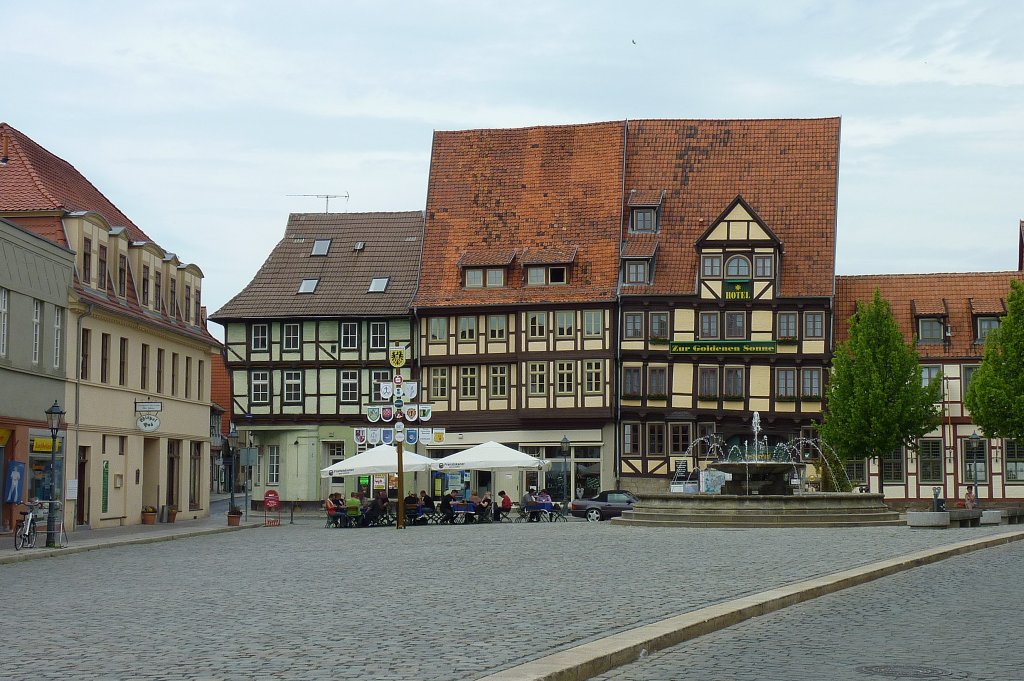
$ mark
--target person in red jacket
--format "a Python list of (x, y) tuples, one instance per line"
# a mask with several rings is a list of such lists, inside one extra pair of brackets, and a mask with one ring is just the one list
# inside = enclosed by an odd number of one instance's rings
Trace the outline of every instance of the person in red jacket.
[(512, 500), (510, 496), (508, 496), (504, 490), (499, 491), (500, 503), (494, 505), (494, 521), (500, 521), (503, 514), (506, 515), (511, 511), (512, 505)]

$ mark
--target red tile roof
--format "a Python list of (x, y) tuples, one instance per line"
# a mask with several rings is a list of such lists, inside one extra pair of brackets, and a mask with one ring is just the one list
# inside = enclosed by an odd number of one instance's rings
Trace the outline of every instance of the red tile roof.
[[(249, 284), (210, 318), (219, 322), (240, 319), (302, 317), (335, 317), (345, 315), (378, 316), (406, 316), (415, 290), (422, 239), (423, 220), (421, 211), (369, 213), (315, 213), (290, 215), (284, 238), (277, 245)], [(315, 240), (331, 239), (329, 251), (325, 256), (311, 256)], [(305, 279), (317, 279), (318, 283), (313, 293), (298, 293), (300, 282)], [(388, 278), (385, 291), (369, 292), (373, 278)], [(363, 246), (357, 250), (354, 245), (361, 242)]]
[(654, 256), (657, 252), (659, 243), (658, 239), (655, 235), (645, 234), (640, 235), (627, 235), (626, 241), (622, 245), (621, 258), (649, 258)]
[[(112, 226), (124, 226), (133, 241), (152, 241), (149, 237), (123, 213), (71, 164), (55, 155), (6, 123), (0, 123), (0, 137), (8, 141), (8, 165), (0, 168), (0, 210), (7, 214), (19, 211), (38, 211), (55, 210), (71, 212), (92, 211), (99, 213)], [(58, 243), (67, 246), (61, 229)]]
[(233, 410), (233, 403), (231, 385), (231, 379), (222, 354), (217, 353), (211, 357), (211, 400), (224, 408), (228, 416), (221, 421), (221, 434), (226, 437), (230, 429), (230, 423)]
[(567, 264), (574, 262), (579, 249), (575, 246), (570, 247), (538, 249), (527, 249), (522, 253), (521, 261), (523, 265), (534, 265)]
[[(951, 333), (949, 344), (919, 344), (917, 348), (922, 358), (981, 357), (982, 346), (974, 343), (975, 332), (973, 324), (971, 301), (999, 301), (1002, 306), (1009, 292), (1011, 279), (1024, 281), (1024, 272), (1001, 272), (928, 274), (898, 274), (836, 277), (835, 322), (835, 338), (837, 343), (847, 340), (850, 319), (854, 313), (857, 301), (869, 302), (877, 288), (890, 305), (903, 334), (908, 341), (917, 333), (913, 301), (936, 300), (936, 291), (941, 292), (941, 301), (948, 312), (947, 322)], [(928, 315), (931, 311), (917, 313)], [(940, 309), (929, 306), (928, 310)]]
[(664, 190), (641, 190), (633, 189), (629, 191), (627, 204), (631, 207), (649, 207), (660, 206), (663, 200), (665, 192)]
[[(618, 276), (619, 226), (623, 209), (622, 180), (623, 123), (605, 123), (498, 130), (435, 132), (428, 189), (426, 228), (420, 285), (414, 303), (416, 307), (558, 302), (595, 302), (615, 300)], [(579, 250), (568, 272), (568, 286), (524, 286), (523, 269), (512, 264), (506, 288), (463, 289), (457, 264), (463, 252), (473, 249), (516, 249), (532, 258), (536, 252), (553, 251), (562, 255), (573, 247)]]
[[(751, 120), (630, 120), (628, 129), (625, 191), (646, 192), (666, 190), (660, 213), (660, 242), (654, 284), (638, 292), (645, 295), (695, 294), (697, 255), (694, 244), (715, 219), (740, 194), (784, 244), (785, 253), (781, 265), (781, 296), (829, 296), (833, 290), (840, 119), (821, 119)], [(624, 216), (623, 231), (628, 229), (628, 216)]]
[(516, 249), (498, 249), (496, 250), (478, 250), (468, 251), (463, 254), (459, 261), (459, 267), (465, 267), (502, 266), (509, 266), (515, 257), (516, 253)]

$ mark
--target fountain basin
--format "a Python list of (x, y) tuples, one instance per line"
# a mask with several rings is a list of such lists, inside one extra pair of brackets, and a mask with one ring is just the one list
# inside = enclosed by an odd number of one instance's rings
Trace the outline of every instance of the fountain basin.
[(731, 474), (732, 478), (723, 485), (722, 495), (772, 495), (787, 496), (793, 493), (789, 480), (795, 473), (795, 464), (790, 462), (750, 461), (719, 461), (709, 464), (711, 468)]
[(824, 493), (777, 495), (717, 494), (665, 494), (644, 494), (631, 511), (624, 511), (621, 517), (612, 519), (612, 524), (653, 527), (756, 528), (779, 527), (850, 527), (904, 525), (898, 513), (890, 510), (884, 503), (882, 495), (861, 493)]

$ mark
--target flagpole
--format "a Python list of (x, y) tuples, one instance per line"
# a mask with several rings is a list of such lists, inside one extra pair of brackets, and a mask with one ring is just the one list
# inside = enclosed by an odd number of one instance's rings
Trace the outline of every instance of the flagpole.
[(404, 529), (405, 525), (404, 499), (405, 497), (404, 491), (403, 468), (403, 444), (400, 440), (396, 442), (397, 458), (397, 473), (398, 479), (397, 483), (398, 505), (397, 503), (398, 513), (396, 527), (398, 529)]

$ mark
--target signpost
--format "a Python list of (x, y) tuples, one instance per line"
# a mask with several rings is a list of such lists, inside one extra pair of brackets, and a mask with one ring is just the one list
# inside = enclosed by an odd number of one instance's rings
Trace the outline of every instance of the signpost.
[[(278, 492), (272, 489), (266, 491), (264, 495), (264, 527), (275, 526), (280, 526), (280, 500)], [(271, 510), (276, 511), (277, 518), (269, 518), (267, 514)]]
[[(397, 514), (396, 525), (397, 529), (404, 529), (405, 525), (403, 452), (404, 434), (404, 425), (396, 422), (395, 441), (397, 456)], [(406, 358), (404, 348), (393, 348), (389, 354), (389, 362), (396, 369), (393, 382), (396, 389), (401, 387), (403, 379), (400, 372), (405, 363)], [(401, 430), (396, 426), (402, 425)]]

